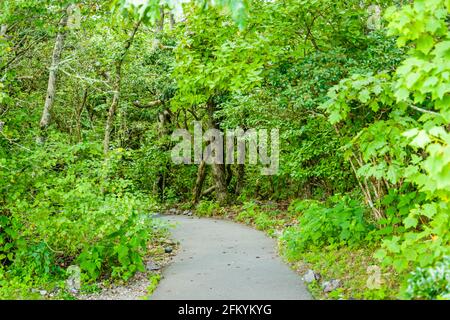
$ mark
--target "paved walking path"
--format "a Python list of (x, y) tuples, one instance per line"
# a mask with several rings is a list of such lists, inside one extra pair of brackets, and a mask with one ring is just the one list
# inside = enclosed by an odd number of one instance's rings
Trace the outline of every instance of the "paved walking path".
[(274, 240), (269, 238), (263, 233), (246, 226), (228, 221), (184, 216), (165, 216), (160, 218), (178, 224), (172, 231), (173, 238), (180, 242), (180, 251), (169, 266), (163, 271), (163, 278), (150, 299), (239, 299), (266, 299), (277, 300), (312, 299), (299, 276), (280, 260), (276, 252), (276, 244)]

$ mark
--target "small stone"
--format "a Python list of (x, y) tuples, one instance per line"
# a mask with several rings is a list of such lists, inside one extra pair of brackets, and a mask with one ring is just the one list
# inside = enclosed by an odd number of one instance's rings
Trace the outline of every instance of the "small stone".
[(320, 274), (319, 274), (315, 272), (311, 269), (310, 269), (304, 274), (303, 278), (303, 282), (304, 281), (307, 283), (312, 283), (312, 282), (320, 279)]
[(275, 230), (273, 233), (273, 236), (276, 238), (278, 238), (282, 236), (283, 235), (283, 231), (279, 230)]
[(168, 246), (166, 247), (165, 247), (164, 251), (165, 249), (165, 253), (171, 253), (173, 251), (172, 247)]
[(66, 285), (68, 290), (72, 293), (76, 293), (80, 290), (81, 286), (81, 271), (78, 265), (72, 265), (67, 268), (66, 273), (68, 274), (68, 278), (66, 281)]
[(340, 280), (334, 279), (333, 280), (324, 282), (322, 284), (323, 291), (324, 293), (328, 293), (333, 291), (342, 286), (342, 284)]
[(47, 295), (47, 291), (45, 290), (39, 290), (40, 295), (44, 296)]
[(153, 261), (149, 260), (146, 265), (146, 270), (149, 271), (155, 271), (160, 269), (161, 267), (155, 263)]

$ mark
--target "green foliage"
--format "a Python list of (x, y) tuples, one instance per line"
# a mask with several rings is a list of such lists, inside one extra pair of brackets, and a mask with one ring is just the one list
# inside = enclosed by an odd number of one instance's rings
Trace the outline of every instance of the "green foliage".
[[(282, 240), (288, 256), (298, 258), (311, 250), (328, 265), (334, 252), (344, 252), (339, 268), (354, 258), (350, 251), (367, 244), (380, 249), (374, 255), (386, 268), (405, 274), (419, 266), (411, 281), (410, 298), (436, 298), (434, 291), (421, 292), (414, 283), (430, 283), (428, 271), (450, 253), (450, 133), (450, 51), (449, 22), (450, 4), (448, 0), (382, 1), (288, 0), (284, 1), (198, 0), (187, 3), (169, 0), (60, 1), (0, 0), (0, 297), (32, 297), (28, 287), (60, 286), (69, 264), (80, 264), (85, 284), (109, 277), (126, 280), (142, 267), (143, 257), (158, 228), (149, 217), (157, 200), (169, 205), (190, 199), (199, 165), (173, 165), (170, 156), (172, 130), (183, 128), (193, 132), (193, 121), (203, 121), (204, 128), (216, 125), (222, 129), (280, 128), (280, 167), (277, 176), (260, 176), (259, 165), (226, 167), (227, 197), (244, 203), (235, 219), (275, 235), (288, 223), (296, 225), (287, 229)], [(38, 127), (47, 88), (49, 66), (57, 34), (65, 35), (49, 129), (42, 133)], [(81, 27), (60, 28), (60, 21), (69, 4), (76, 4), (76, 11), (82, 14)], [(100, 145), (108, 112), (114, 112), (109, 153), (105, 158)], [(211, 216), (225, 212), (215, 201), (201, 200), (195, 209), (199, 216)], [(361, 298), (391, 298), (394, 286), (386, 284), (386, 288), (358, 293)], [(255, 200), (292, 201), (287, 213), (260, 204)], [(204, 186), (214, 185), (216, 179), (207, 166)], [(333, 298), (349, 295), (345, 288), (332, 294)], [(358, 266), (357, 285), (363, 283), (362, 266)], [(139, 28), (131, 44), (130, 30), (139, 23)], [(119, 98), (113, 111), (112, 98), (117, 89)], [(120, 75), (117, 61), (124, 57)], [(332, 252), (321, 256), (323, 247)]]
[(215, 96), (232, 92), (247, 92), (254, 87), (261, 78), (260, 76), (263, 62), (261, 54), (265, 47), (266, 41), (253, 33), (249, 34), (245, 37), (240, 33), (237, 27), (229, 23), (228, 17), (217, 10), (213, 9), (204, 14), (200, 8), (193, 6), (189, 15), (189, 19), (186, 26), (190, 31), (189, 36), (182, 37), (175, 52), (176, 60), (173, 76), (177, 81), (178, 90), (172, 103), (175, 107), (197, 105), (205, 103)]
[(275, 231), (283, 227), (285, 221), (281, 212), (277, 210), (274, 210), (269, 207), (265, 206), (260, 206), (253, 201), (248, 201), (243, 203), (242, 207), (237, 215), (236, 214), (235, 220), (246, 224), (253, 225), (259, 230), (267, 232), (267, 234), (271, 236), (275, 235)]
[(197, 214), (197, 215), (202, 216), (210, 217), (214, 215), (219, 213), (221, 208), (220, 205), (213, 201), (205, 200), (201, 200), (197, 205), (195, 209)]
[(147, 295), (150, 297), (156, 288), (158, 284), (161, 279), (161, 275), (159, 274), (151, 274), (149, 277), (149, 281), (150, 283), (148, 287), (147, 288)]
[(379, 228), (370, 232), (369, 238), (372, 238), (380, 240), (387, 236), (395, 234), (402, 234), (406, 230), (402, 223), (403, 219), (407, 217), (410, 211), (418, 205), (424, 203), (425, 198), (425, 194), (415, 191), (411, 191), (411, 188), (407, 183), (399, 189), (390, 189), (381, 201), (385, 213), (385, 217), (377, 221)]
[(14, 257), (14, 253), (17, 248), (17, 245), (21, 242), (17, 231), (18, 227), (12, 223), (11, 218), (5, 215), (1, 215), (0, 218), (0, 263), (4, 264), (13, 261)]
[(442, 261), (437, 262), (435, 266), (431, 266), (427, 268), (418, 268), (413, 272), (408, 280), (408, 285), (405, 293), (407, 298), (412, 299), (450, 299), (450, 256), (445, 256)]
[[(360, 168), (356, 171), (361, 179), (375, 179), (388, 185), (392, 184), (397, 187), (406, 181), (412, 183), (421, 193), (425, 199), (408, 207), (408, 215), (403, 210), (395, 222), (403, 224), (402, 229), (396, 229), (400, 234), (384, 238), (382, 247), (375, 255), (387, 266), (393, 265), (397, 271), (403, 271), (417, 265), (423, 267), (430, 266), (447, 254), (450, 242), (449, 233), (448, 185), (449, 161), (449, 136), (448, 129), (450, 88), (448, 84), (449, 67), (448, 62), (448, 15), (450, 8), (448, 1), (426, 1), (418, 0), (399, 8), (392, 7), (385, 13), (388, 21), (388, 35), (397, 36), (398, 46), (409, 46), (408, 54), (394, 72), (384, 72), (373, 75), (353, 75), (329, 91), (329, 100), (322, 106), (328, 111), (331, 124), (345, 121), (348, 125), (360, 107), (371, 112), (367, 127), (354, 136), (348, 149), (348, 157), (359, 160)], [(357, 152), (362, 153), (362, 159), (358, 159)], [(370, 202), (370, 194), (366, 191), (366, 196)], [(392, 211), (388, 213), (392, 218)]]
[(60, 279), (65, 277), (64, 268), (70, 262), (79, 264), (87, 282), (95, 280), (100, 276), (110, 275), (114, 278), (128, 279), (137, 271), (144, 271), (142, 257), (146, 254), (146, 246), (152, 235), (152, 220), (149, 212), (153, 207), (153, 203), (134, 190), (131, 182), (123, 179), (104, 179), (114, 172), (118, 172), (122, 155), (120, 149), (109, 158), (107, 162), (100, 161), (101, 153), (96, 144), (81, 143), (67, 146), (56, 141), (42, 149), (20, 153), (13, 158), (3, 158), (3, 163), (10, 169), (0, 173), (2, 179), (14, 182), (14, 189), (4, 184), (0, 187), (2, 198), (2, 210), (0, 234), (1, 261), (9, 267), (5, 279), (24, 279), (25, 284), (35, 277), (42, 279)]
[[(369, 267), (376, 265), (376, 261), (373, 257), (374, 246), (369, 245), (357, 248), (344, 246), (339, 248), (328, 246), (329, 247), (312, 248), (306, 251), (299, 256), (293, 258), (294, 267), (301, 272), (311, 269), (321, 274), (321, 281), (313, 281), (308, 287), (312, 295), (317, 299), (359, 299), (363, 300), (372, 299), (396, 299), (399, 288), (398, 274), (391, 272), (381, 273), (381, 288), (369, 288), (368, 281), (373, 274), (367, 271)], [(342, 286), (339, 290), (328, 294), (323, 292), (321, 285), (322, 281), (328, 281), (332, 279), (338, 279), (342, 281)], [(283, 255), (285, 252), (286, 247), (282, 247)]]
[(409, 212), (408, 216), (403, 219), (403, 226), (407, 231), (398, 236), (383, 240), (383, 244), (382, 248), (376, 252), (376, 257), (382, 261), (384, 265), (393, 265), (399, 272), (408, 269), (411, 265), (418, 265), (422, 267), (430, 266), (444, 255), (449, 254), (449, 248), (448, 244), (449, 238), (448, 233), (449, 219), (447, 206), (437, 203), (425, 203), (425, 204), (417, 206)]
[(143, 257), (146, 252), (146, 248), (147, 244), (150, 239), (150, 234), (149, 232), (151, 225), (149, 218), (143, 221), (136, 221), (138, 217), (130, 217), (129, 221), (119, 230), (107, 236), (105, 240), (98, 243), (93, 246), (86, 247), (80, 254), (77, 259), (82, 270), (85, 271), (89, 279), (95, 280), (106, 271), (110, 270), (112, 278), (120, 278), (127, 281), (137, 271), (144, 271)]
[(297, 257), (308, 249), (316, 247), (322, 247), (330, 245), (335, 246), (354, 246), (361, 245), (365, 239), (370, 229), (370, 227), (364, 219), (365, 209), (358, 200), (352, 200), (346, 197), (340, 198), (336, 197), (330, 201), (328, 206), (319, 202), (311, 202), (297, 203), (294, 207), (303, 209), (303, 211), (298, 219), (298, 225), (286, 229), (282, 237), (282, 242), (286, 249), (286, 255), (291, 258)]
[[(146, 23), (153, 24), (160, 18), (160, 7), (168, 6), (172, 10), (178, 12), (182, 12), (183, 8), (183, 1), (169, 0), (149, 0), (145, 1), (137, 0), (113, 0), (112, 3), (114, 9), (130, 19), (142, 20)], [(249, 9), (249, 1), (245, 0), (220, 0), (216, 1), (202, 0), (195, 0), (194, 3), (203, 9), (210, 7), (214, 7), (225, 10), (233, 19), (237, 26), (242, 28), (246, 25)]]
[(243, 203), (242, 209), (236, 217), (236, 220), (248, 224), (250, 224), (254, 218), (257, 214), (258, 210), (258, 208), (257, 204), (253, 201), (248, 201)]
[(274, 228), (279, 227), (282, 223), (283, 222), (275, 218), (272, 216), (278, 212), (272, 213), (274, 212), (268, 213), (263, 212), (256, 216), (254, 222), (255, 225), (258, 230), (267, 231), (269, 235), (273, 234)]

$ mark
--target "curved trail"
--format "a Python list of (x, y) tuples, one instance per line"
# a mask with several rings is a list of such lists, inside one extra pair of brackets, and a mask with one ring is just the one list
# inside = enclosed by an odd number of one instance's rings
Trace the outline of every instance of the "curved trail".
[(176, 227), (172, 230), (173, 238), (181, 243), (180, 251), (169, 266), (163, 272), (163, 278), (150, 299), (192, 299), (196, 300), (209, 299), (248, 299), (292, 300), (299, 299), (312, 299), (299, 276), (280, 260), (276, 252), (276, 244), (274, 240), (266, 237), (263, 233), (242, 225), (228, 221), (211, 219), (202, 219), (184, 216), (166, 216), (161, 219), (177, 223)]

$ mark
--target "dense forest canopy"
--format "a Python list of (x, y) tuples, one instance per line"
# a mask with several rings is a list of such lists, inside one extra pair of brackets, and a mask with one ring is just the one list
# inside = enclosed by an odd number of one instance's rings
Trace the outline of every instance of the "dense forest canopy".
[[(389, 276), (390, 282), (364, 290), (363, 298), (450, 298), (450, 255), (450, 67), (449, 0), (273, 0), (227, 0), (211, 1), (113, 0), (0, 0), (0, 298), (27, 297), (31, 289), (47, 284), (63, 285), (69, 265), (79, 265), (86, 285), (107, 277), (126, 280), (142, 269), (147, 246), (163, 231), (149, 214), (179, 204), (203, 212), (240, 209), (252, 221), (264, 218), (272, 229), (278, 219), (260, 208), (260, 204), (275, 203), (291, 222), (279, 239), (287, 259), (298, 260), (308, 252), (368, 248), (370, 259)], [(192, 132), (199, 121), (203, 129), (279, 129), (279, 168), (276, 175), (261, 175), (261, 164), (192, 163), (175, 165), (170, 156), (176, 141), (170, 137), (179, 128)]]

